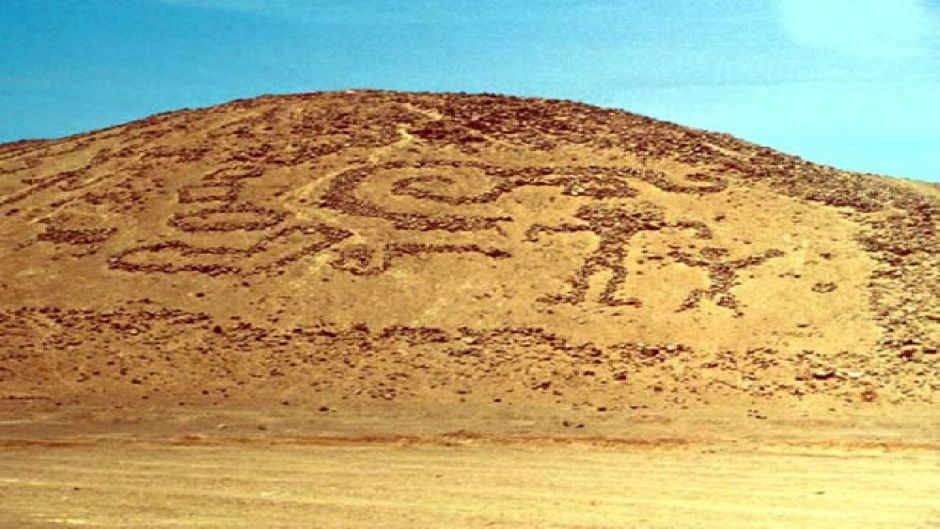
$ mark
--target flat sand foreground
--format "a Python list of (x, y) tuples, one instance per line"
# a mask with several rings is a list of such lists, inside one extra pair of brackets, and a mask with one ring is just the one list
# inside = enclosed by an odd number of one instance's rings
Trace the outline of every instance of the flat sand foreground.
[(854, 447), (746, 442), (642, 443), (606, 444), (587, 441), (529, 441), (497, 442), (483, 438), (442, 438), (421, 441), (369, 439), (295, 440), (186, 441), (8, 442), (0, 453), (0, 527), (370, 527), (393, 528), (444, 527), (635, 527), (652, 528), (733, 527), (920, 528), (940, 527), (940, 454), (933, 446)]

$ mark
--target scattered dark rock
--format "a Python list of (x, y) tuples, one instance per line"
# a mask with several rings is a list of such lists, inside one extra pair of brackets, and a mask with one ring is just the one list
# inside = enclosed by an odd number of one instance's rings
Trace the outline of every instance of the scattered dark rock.
[(812, 286), (812, 291), (818, 293), (829, 293), (834, 291), (837, 289), (837, 285), (833, 282), (817, 282)]

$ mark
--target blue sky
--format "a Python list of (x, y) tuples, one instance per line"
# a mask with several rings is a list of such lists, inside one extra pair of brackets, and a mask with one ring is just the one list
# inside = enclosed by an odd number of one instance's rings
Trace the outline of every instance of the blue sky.
[(54, 137), (110, 125), (165, 110), (203, 106), (260, 94), (360, 88), (436, 91), (491, 92), (572, 99), (629, 110), (696, 127), (724, 131), (813, 160), (847, 168), (940, 182), (940, 1), (936, 0), (450, 0), (371, 1), (359, 0), (0, 0), (0, 142), (31, 137)]

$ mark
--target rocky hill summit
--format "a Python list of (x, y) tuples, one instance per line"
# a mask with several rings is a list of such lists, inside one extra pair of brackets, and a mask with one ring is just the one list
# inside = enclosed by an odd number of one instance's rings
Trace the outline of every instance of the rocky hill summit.
[(787, 401), (815, 396), (850, 402), (930, 402), (938, 387), (940, 332), (940, 188), (934, 185), (836, 170), (721, 134), (695, 130), (629, 113), (562, 101), (479, 95), (347, 91), (242, 99), (206, 109), (178, 111), (63, 139), (0, 144), (0, 396), (8, 400), (205, 406), (266, 402), (330, 410), (323, 402), (570, 407), (614, 411), (653, 402), (683, 406), (739, 399)]

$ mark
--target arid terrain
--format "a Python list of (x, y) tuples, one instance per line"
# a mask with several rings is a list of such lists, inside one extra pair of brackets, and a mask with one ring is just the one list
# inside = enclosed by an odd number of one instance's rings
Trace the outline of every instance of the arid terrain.
[(829, 168), (728, 136), (577, 103), (501, 96), (347, 91), (239, 100), (211, 108), (173, 112), (59, 140), (29, 140), (0, 146), (0, 527), (194, 527), (940, 527), (940, 414), (935, 407), (940, 381), (940, 186)]

